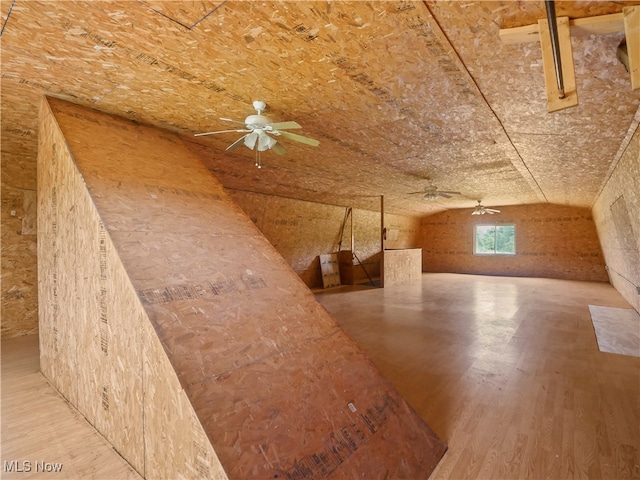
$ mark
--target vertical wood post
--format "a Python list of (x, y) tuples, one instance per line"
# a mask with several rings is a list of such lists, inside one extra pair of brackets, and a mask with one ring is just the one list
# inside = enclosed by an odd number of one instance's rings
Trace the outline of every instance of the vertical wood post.
[(384, 259), (385, 239), (386, 231), (385, 233), (384, 210), (384, 197), (385, 196), (381, 195), (380, 200), (381, 224), (381, 241), (380, 264), (380, 286), (384, 288)]
[(354, 208), (350, 207), (351, 215), (351, 243), (350, 247), (352, 254), (355, 252), (354, 229), (354, 220), (353, 216), (354, 214), (353, 209)]
[(640, 6), (632, 6), (623, 8), (624, 18), (624, 25), (629, 63), (629, 71), (631, 78), (632, 90), (640, 89)]

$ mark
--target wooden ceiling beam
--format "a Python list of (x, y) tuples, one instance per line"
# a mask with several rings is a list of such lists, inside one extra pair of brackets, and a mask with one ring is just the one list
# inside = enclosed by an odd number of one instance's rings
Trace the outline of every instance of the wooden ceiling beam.
[(624, 22), (624, 27), (626, 39), (629, 68), (629, 72), (631, 77), (632, 90), (640, 89), (640, 6), (633, 6), (623, 8)]
[[(571, 52), (570, 33), (589, 34), (608, 34), (624, 32), (626, 40), (629, 63), (628, 67), (631, 78), (632, 91), (640, 88), (640, 6), (624, 7), (623, 12), (598, 16), (573, 19), (567, 19), (568, 24), (562, 27), (564, 41), (561, 45), (562, 57), (566, 60), (571, 58), (570, 69), (567, 74), (563, 65), (563, 76), (569, 75), (568, 81), (573, 81), (573, 95), (568, 94), (568, 88), (564, 99), (559, 97), (553, 76), (554, 70), (549, 69), (553, 64), (553, 56), (550, 50), (551, 46), (546, 40), (549, 34), (546, 20), (541, 20), (536, 24), (499, 30), (499, 37), (503, 43), (507, 45), (540, 41), (542, 49), (549, 112), (577, 105), (577, 93), (575, 89), (575, 76), (573, 72), (573, 57), (564, 51)], [(560, 29), (560, 17), (558, 21)]]
[[(625, 31), (624, 13), (617, 13), (615, 14), (603, 15), (569, 20), (569, 25), (572, 32), (584, 34), (608, 34), (621, 32)], [(512, 44), (525, 43), (539, 41), (539, 23), (525, 26), (499, 30), (499, 37), (504, 44)], [(633, 9), (638, 7), (627, 7), (625, 9)]]
[(623, 14), (621, 13), (614, 14), (604, 15), (592, 17), (579, 18), (570, 20), (570, 25), (572, 32), (589, 35), (594, 34), (607, 34), (618, 33), (624, 31)]
[(570, 33), (569, 21), (568, 17), (557, 17), (557, 23), (558, 37), (560, 53), (562, 60), (562, 75), (564, 82), (564, 92), (560, 93), (556, 79), (556, 69), (554, 58), (552, 43), (548, 21), (544, 19), (539, 20), (539, 37), (541, 45), (543, 58), (543, 66), (546, 90), (547, 94), (547, 106), (548, 112), (552, 112), (571, 107), (576, 106), (578, 101)]

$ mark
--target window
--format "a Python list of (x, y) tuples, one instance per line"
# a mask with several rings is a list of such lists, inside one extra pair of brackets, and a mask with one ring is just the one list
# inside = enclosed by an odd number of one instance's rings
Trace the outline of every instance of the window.
[(476, 225), (474, 233), (474, 255), (515, 255), (515, 225)]

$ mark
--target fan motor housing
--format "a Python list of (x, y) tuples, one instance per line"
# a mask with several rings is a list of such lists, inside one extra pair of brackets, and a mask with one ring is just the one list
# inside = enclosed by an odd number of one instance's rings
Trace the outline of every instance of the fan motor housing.
[(249, 115), (245, 120), (245, 124), (247, 128), (264, 127), (272, 122), (268, 117), (261, 115)]

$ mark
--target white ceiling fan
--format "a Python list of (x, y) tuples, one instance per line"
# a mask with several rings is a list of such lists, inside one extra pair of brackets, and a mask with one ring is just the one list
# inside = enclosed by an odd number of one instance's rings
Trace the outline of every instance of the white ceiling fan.
[(461, 195), (461, 192), (446, 191), (438, 190), (436, 186), (432, 185), (427, 185), (422, 191), (412, 192), (409, 194), (423, 194), (423, 199), (425, 200), (434, 201), (438, 199), (438, 197), (446, 198), (450, 198), (454, 195)]
[(256, 149), (256, 167), (261, 168), (259, 153), (271, 149), (276, 153), (282, 155), (286, 153), (285, 148), (273, 137), (282, 137), (308, 145), (315, 146), (319, 145), (319, 141), (311, 138), (289, 132), (286, 130), (303, 128), (297, 122), (293, 121), (277, 122), (273, 122), (266, 116), (262, 114), (267, 105), (262, 101), (257, 100), (253, 102), (253, 106), (257, 113), (256, 115), (249, 115), (243, 122), (234, 120), (227, 118), (219, 118), (224, 121), (242, 124), (246, 128), (215, 131), (195, 134), (194, 136), (201, 136), (231, 132), (244, 133), (244, 135), (227, 147), (227, 150), (231, 150), (242, 144), (252, 150)]
[(474, 209), (474, 210), (471, 215), (478, 215), (491, 214), (500, 213), (500, 210), (495, 209), (487, 208), (482, 205), (480, 200), (478, 200), (478, 204)]

